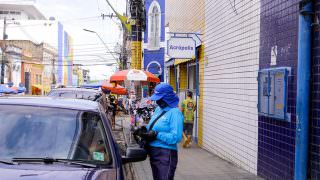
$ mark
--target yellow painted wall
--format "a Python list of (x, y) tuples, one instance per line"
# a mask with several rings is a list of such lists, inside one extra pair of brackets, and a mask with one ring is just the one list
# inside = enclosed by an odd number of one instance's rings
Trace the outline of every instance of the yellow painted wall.
[(142, 45), (141, 41), (132, 41), (131, 44), (131, 69), (141, 69), (142, 67)]
[(198, 107), (199, 105), (198, 120), (198, 145), (201, 146), (203, 145), (203, 115), (204, 117), (203, 110), (204, 110), (203, 103), (204, 92), (203, 89), (204, 75), (205, 57), (205, 47), (203, 43), (200, 48), (199, 59), (199, 82), (200, 80), (199, 87), (199, 94), (200, 92)]
[(166, 24), (169, 24), (169, 28), (170, 32), (197, 32), (204, 33), (205, 21), (205, 0), (166, 0)]
[(170, 73), (169, 71), (170, 76), (169, 79), (169, 83), (174, 89), (176, 92), (176, 80), (175, 75), (174, 68), (172, 65), (170, 68)]
[(179, 72), (179, 76), (180, 80), (179, 85), (180, 90), (185, 90), (189, 87), (187, 86), (188, 84), (187, 80), (188, 82), (187, 69), (187, 63), (182, 63), (184, 64), (179, 64), (180, 71)]

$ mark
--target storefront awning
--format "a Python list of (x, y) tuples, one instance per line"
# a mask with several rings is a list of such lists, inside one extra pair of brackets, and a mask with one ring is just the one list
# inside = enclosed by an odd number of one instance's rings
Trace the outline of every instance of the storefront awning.
[(191, 59), (175, 59), (174, 64), (175, 66), (180, 64), (193, 60)]
[(43, 89), (43, 86), (42, 85), (38, 85), (35, 84), (31, 86), (38, 89)]
[(173, 66), (174, 64), (174, 66), (187, 62), (194, 60), (192, 59), (171, 59), (165, 62), (165, 67)]
[(169, 67), (174, 65), (174, 63), (175, 59), (171, 59), (165, 62), (165, 67)]

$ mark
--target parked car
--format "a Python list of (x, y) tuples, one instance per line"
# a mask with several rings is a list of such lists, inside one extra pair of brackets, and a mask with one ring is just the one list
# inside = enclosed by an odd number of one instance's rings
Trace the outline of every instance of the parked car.
[(116, 143), (112, 135), (111, 126), (100, 104), (94, 101), (45, 97), (6, 97), (0, 99), (0, 165), (1, 179), (71, 179), (75, 180), (80, 179), (105, 179), (120, 180), (125, 179), (125, 175), (123, 171), (122, 165), (129, 162), (135, 162), (145, 160), (147, 156), (145, 150), (138, 147), (127, 148), (126, 155), (121, 157)]
[(84, 99), (98, 102), (102, 105), (106, 112), (107, 108), (106, 94), (98, 89), (91, 88), (87, 88), (67, 87), (62, 87), (64, 88), (59, 88), (53, 89), (49, 92), (47, 96), (52, 97), (70, 98), (75, 99)]
[(82, 99), (91, 100), (95, 101), (101, 97), (102, 92), (97, 89), (76, 88), (75, 88), (55, 88), (57, 89), (53, 89), (49, 92), (47, 96), (52, 97), (60, 97), (67, 98)]

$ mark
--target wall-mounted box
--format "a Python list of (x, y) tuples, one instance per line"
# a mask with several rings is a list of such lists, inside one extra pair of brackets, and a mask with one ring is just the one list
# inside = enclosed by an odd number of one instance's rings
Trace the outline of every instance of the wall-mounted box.
[(283, 67), (279, 68), (273, 68), (260, 70), (258, 74), (258, 111), (259, 115), (270, 117), (290, 122), (290, 114), (287, 113), (287, 100), (288, 92), (287, 94), (288, 84), (288, 78), (291, 72), (291, 68), (287, 67)]

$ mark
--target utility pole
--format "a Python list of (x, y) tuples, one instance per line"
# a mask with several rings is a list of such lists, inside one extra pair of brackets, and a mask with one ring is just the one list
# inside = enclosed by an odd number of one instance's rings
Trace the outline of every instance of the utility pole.
[[(126, 48), (127, 46), (128, 34), (128, 30), (126, 29), (124, 24), (122, 24), (123, 34), (123, 40), (122, 45), (120, 58), (121, 62), (121, 69), (119, 70), (123, 70), (128, 69), (127, 64), (128, 58), (128, 54), (127, 54), (128, 52)], [(124, 16), (127, 17), (128, 15), (128, 0), (126, 0), (126, 10)]]
[[(127, 0), (126, 1), (126, 11), (125, 15), (122, 15), (117, 12), (108, 0), (106, 0), (106, 1), (112, 10), (121, 22), (123, 31), (123, 47), (121, 48), (120, 61), (119, 65), (119, 69), (127, 69), (127, 61), (128, 57), (126, 47), (127, 42), (128, 34), (132, 35), (132, 23), (130, 22), (131, 20), (127, 17), (128, 3), (130, 1), (130, 4), (132, 0)], [(102, 17), (104, 18), (106, 16), (112, 18), (113, 16), (113, 14), (109, 15), (104, 15), (103, 13)]]
[(123, 30), (123, 39), (121, 51), (120, 57), (121, 63), (121, 68), (120, 70), (128, 69), (127, 68), (127, 59), (128, 59), (126, 47), (127, 43), (128, 32), (124, 27)]
[(6, 17), (4, 17), (4, 22), (3, 33), (3, 37), (2, 52), (2, 56), (1, 71), (1, 80), (0, 84), (4, 84), (5, 66), (5, 57), (6, 45), (5, 40), (7, 39), (6, 30), (7, 23), (6, 22)]
[(136, 69), (141, 69), (142, 67), (142, 32), (144, 31), (145, 27), (145, 18), (144, 1), (142, 0), (130, 0), (130, 8), (131, 18), (134, 20), (132, 24), (131, 44), (131, 68)]

